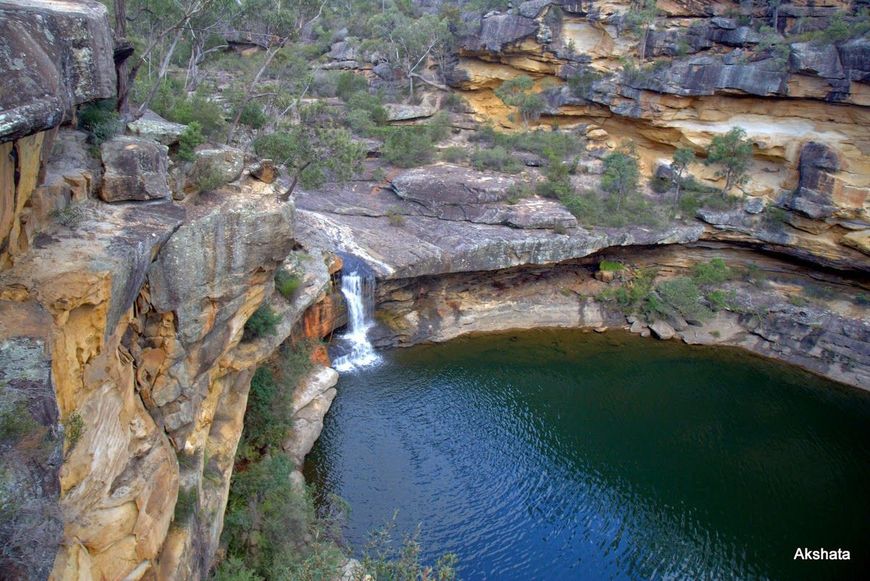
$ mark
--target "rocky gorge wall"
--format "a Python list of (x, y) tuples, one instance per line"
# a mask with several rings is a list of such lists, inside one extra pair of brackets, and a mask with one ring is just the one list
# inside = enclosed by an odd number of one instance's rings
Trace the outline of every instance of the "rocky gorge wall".
[[(68, 127), (78, 105), (114, 95), (113, 45), (105, 8), (97, 2), (0, 2), (0, 70), (13, 72), (0, 99), (0, 417), (3, 429), (0, 444), (0, 538), (4, 579), (188, 579), (205, 577), (215, 556), (251, 378), (256, 368), (272, 357), (285, 340), (320, 339), (341, 323), (343, 315), (334, 298), (331, 278), (341, 264), (325, 254), (298, 250), (293, 202), (278, 201), (282, 185), (252, 178), (244, 154), (230, 148), (200, 149), (196, 160), (221, 170), (225, 185), (201, 193), (170, 180), (168, 147), (150, 137), (117, 137), (102, 144), (98, 157), (85, 134)], [(337, 378), (322, 356), (314, 373), (299, 386), (293, 405), (298, 421), (286, 452), (300, 464), (320, 429)], [(245, 336), (246, 321), (262, 305), (271, 304), (277, 320), (273, 333), (254, 338)], [(300, 278), (299, 289), (288, 299), (275, 290), (274, 275), (279, 268)]]
[[(203, 578), (215, 558), (252, 376), (287, 340), (320, 339), (345, 323), (342, 303), (332, 279), (341, 266), (329, 253), (337, 249), (364, 257), (380, 275), (377, 342), (383, 347), (447, 340), (465, 333), (545, 326), (628, 327), (693, 343), (728, 344), (794, 363), (846, 383), (867, 388), (870, 338), (866, 305), (852, 301), (867, 289), (866, 154), (865, 50), (860, 42), (836, 53), (840, 68), (818, 72), (805, 62), (776, 89), (747, 92), (766, 72), (761, 64), (728, 64), (718, 49), (752, 34), (721, 16), (730, 3), (666, 2), (667, 25), (648, 40), (650, 54), (666, 53), (678, 35), (711, 62), (673, 63), (668, 86), (641, 79), (633, 85), (600, 78), (585, 96), (569, 95), (562, 85), (548, 90), (548, 121), (585, 124), (590, 151), (630, 136), (638, 140), (648, 166), (679, 143), (701, 147), (711, 135), (735, 122), (752, 122), (757, 153), (750, 190), (763, 204), (748, 199), (732, 209), (653, 227), (587, 228), (555, 200), (533, 197), (513, 202), (509, 193), (519, 179), (441, 163), (392, 174), (388, 185), (365, 179), (296, 194), (295, 203), (278, 201), (283, 184), (252, 170), (253, 160), (234, 147), (200, 147), (192, 164), (219, 170), (225, 184), (201, 193), (168, 157), (181, 128), (147, 117), (97, 148), (72, 127), (77, 106), (112, 96), (115, 90), (111, 34), (103, 7), (95, 1), (0, 0), (0, 69), (11, 76), (0, 94), (0, 408), (3, 422), (0, 529), (5, 575), (15, 578), (90, 579)], [(491, 92), (498, 81), (521, 72), (564, 80), (583, 59), (563, 51), (591, 54), (594, 68), (611, 72), (630, 45), (615, 29), (627, 2), (526, 2), (512, 13), (487, 15), (461, 49), (451, 81), (480, 116), (511, 126)], [(749, 281), (728, 281), (736, 302), (709, 321), (632, 321), (598, 296), (622, 282), (599, 274), (601, 258), (618, 260), (632, 270), (655, 265), (664, 281), (713, 256), (737, 266), (759, 263), (772, 279), (761, 288)], [(293, 391), (294, 428), (283, 450), (298, 467), (319, 433), (338, 380), (321, 351), (314, 371)], [(787, 223), (770, 224), (759, 212), (782, 187), (793, 190)], [(273, 334), (246, 336), (245, 324), (263, 304), (278, 317)], [(793, 4), (782, 12), (785, 25), (846, 4)], [(278, 269), (301, 277), (300, 288), (288, 299), (274, 288)], [(807, 298), (807, 282), (818, 279), (828, 291)], [(547, 15), (557, 8), (564, 14), (557, 22)]]
[[(428, 342), (442, 342), (467, 334), (541, 328), (585, 328), (598, 333), (617, 328), (665, 340), (681, 340), (687, 344), (735, 346), (762, 356), (784, 361), (852, 386), (870, 390), (870, 328), (864, 307), (853, 299), (867, 290), (869, 281), (851, 279), (832, 272), (816, 272), (809, 281), (804, 265), (717, 243), (698, 243), (685, 246), (610, 248), (584, 258), (543, 266), (528, 266), (492, 271), (460, 273), (383, 280), (378, 288), (376, 317), (380, 325), (373, 334), (375, 343), (384, 347), (407, 346)], [(678, 314), (649, 317), (622, 309), (616, 301), (605, 298), (632, 278), (630, 273), (654, 268), (656, 283), (691, 274), (694, 266), (717, 259), (725, 262), (735, 275), (740, 271), (752, 273), (716, 284), (714, 290), (728, 294), (728, 307), (720, 308), (707, 319), (688, 321)], [(617, 271), (601, 271), (602, 260), (626, 267)]]
[[(776, 9), (765, 3), (671, 1), (657, 3), (658, 14), (649, 24), (631, 25), (638, 1), (593, 1), (588, 2), (536, 1), (523, 3), (504, 13), (490, 13), (468, 23), (453, 66), (446, 73), (450, 85), (458, 90), (478, 119), (510, 129), (521, 125), (495, 93), (503, 81), (525, 74), (533, 78), (547, 105), (538, 124), (574, 127), (586, 134), (590, 151), (611, 149), (626, 140), (635, 141), (647, 176), (668, 165), (675, 148), (689, 148), (702, 157), (711, 139), (739, 125), (753, 142), (754, 158), (743, 192), (796, 212), (791, 222), (803, 247), (827, 245), (826, 254), (836, 254), (841, 246), (866, 250), (868, 197), (870, 190), (868, 80), (870, 42), (864, 34), (837, 44), (802, 39), (828, 27), (835, 13), (857, 14), (866, 7), (861, 1), (785, 2)], [(705, 183), (721, 186), (712, 168), (697, 163), (691, 173)], [(772, 26), (782, 43), (770, 49), (770, 33), (759, 32), (759, 23)]]

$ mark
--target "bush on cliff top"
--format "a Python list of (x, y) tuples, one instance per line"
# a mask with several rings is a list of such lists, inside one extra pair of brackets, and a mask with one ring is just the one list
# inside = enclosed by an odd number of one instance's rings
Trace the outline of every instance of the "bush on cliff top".
[(115, 110), (115, 99), (108, 99), (86, 104), (80, 109), (78, 118), (79, 128), (87, 132), (89, 142), (96, 146), (98, 146), (124, 131), (124, 124)]

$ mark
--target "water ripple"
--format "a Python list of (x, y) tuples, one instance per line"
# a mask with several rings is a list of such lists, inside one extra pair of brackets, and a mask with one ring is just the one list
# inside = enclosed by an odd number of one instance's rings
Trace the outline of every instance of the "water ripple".
[(870, 397), (791, 370), (725, 350), (703, 350), (658, 342), (556, 331), (479, 338), (391, 353), (381, 366), (342, 377), (336, 401), (306, 471), (322, 491), (342, 495), (352, 507), (346, 535), (355, 546), (363, 546), (368, 531), (386, 521), (397, 508), (399, 529), (410, 531), (419, 523), (426, 560), (449, 550), (459, 555), (463, 580), (807, 578), (849, 578), (852, 565), (820, 564), (809, 571), (791, 559), (796, 546), (865, 547), (870, 513), (864, 489), (870, 475)]

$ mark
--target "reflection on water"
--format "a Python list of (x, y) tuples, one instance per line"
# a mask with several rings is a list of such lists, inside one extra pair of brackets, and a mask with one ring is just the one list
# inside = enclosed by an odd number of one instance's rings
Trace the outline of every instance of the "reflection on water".
[[(398, 509), (400, 528), (409, 531), (422, 522), (421, 540), (427, 559), (451, 550), (459, 555), (463, 580), (596, 579), (853, 578), (866, 562), (870, 525), (867, 485), (870, 480), (870, 395), (734, 351), (702, 349), (614, 334), (602, 335), (563, 331), (546, 331), (465, 339), (389, 353), (382, 366), (343, 377), (323, 434), (305, 470), (322, 492), (342, 495), (351, 505), (347, 539), (358, 548), (366, 542), (366, 532), (382, 524)], [(796, 547), (850, 549), (853, 561), (845, 563), (793, 562)]]

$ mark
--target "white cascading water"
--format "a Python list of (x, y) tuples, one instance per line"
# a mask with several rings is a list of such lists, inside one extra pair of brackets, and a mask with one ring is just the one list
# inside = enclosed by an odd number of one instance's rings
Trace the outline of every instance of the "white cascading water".
[(374, 274), (362, 260), (350, 255), (343, 255), (344, 263), (342, 275), (342, 291), (348, 307), (348, 330), (342, 335), (341, 340), (347, 352), (333, 360), (333, 367), (340, 372), (346, 372), (371, 366), (377, 363), (381, 360), (368, 338), (368, 333), (373, 324), (375, 278)]

